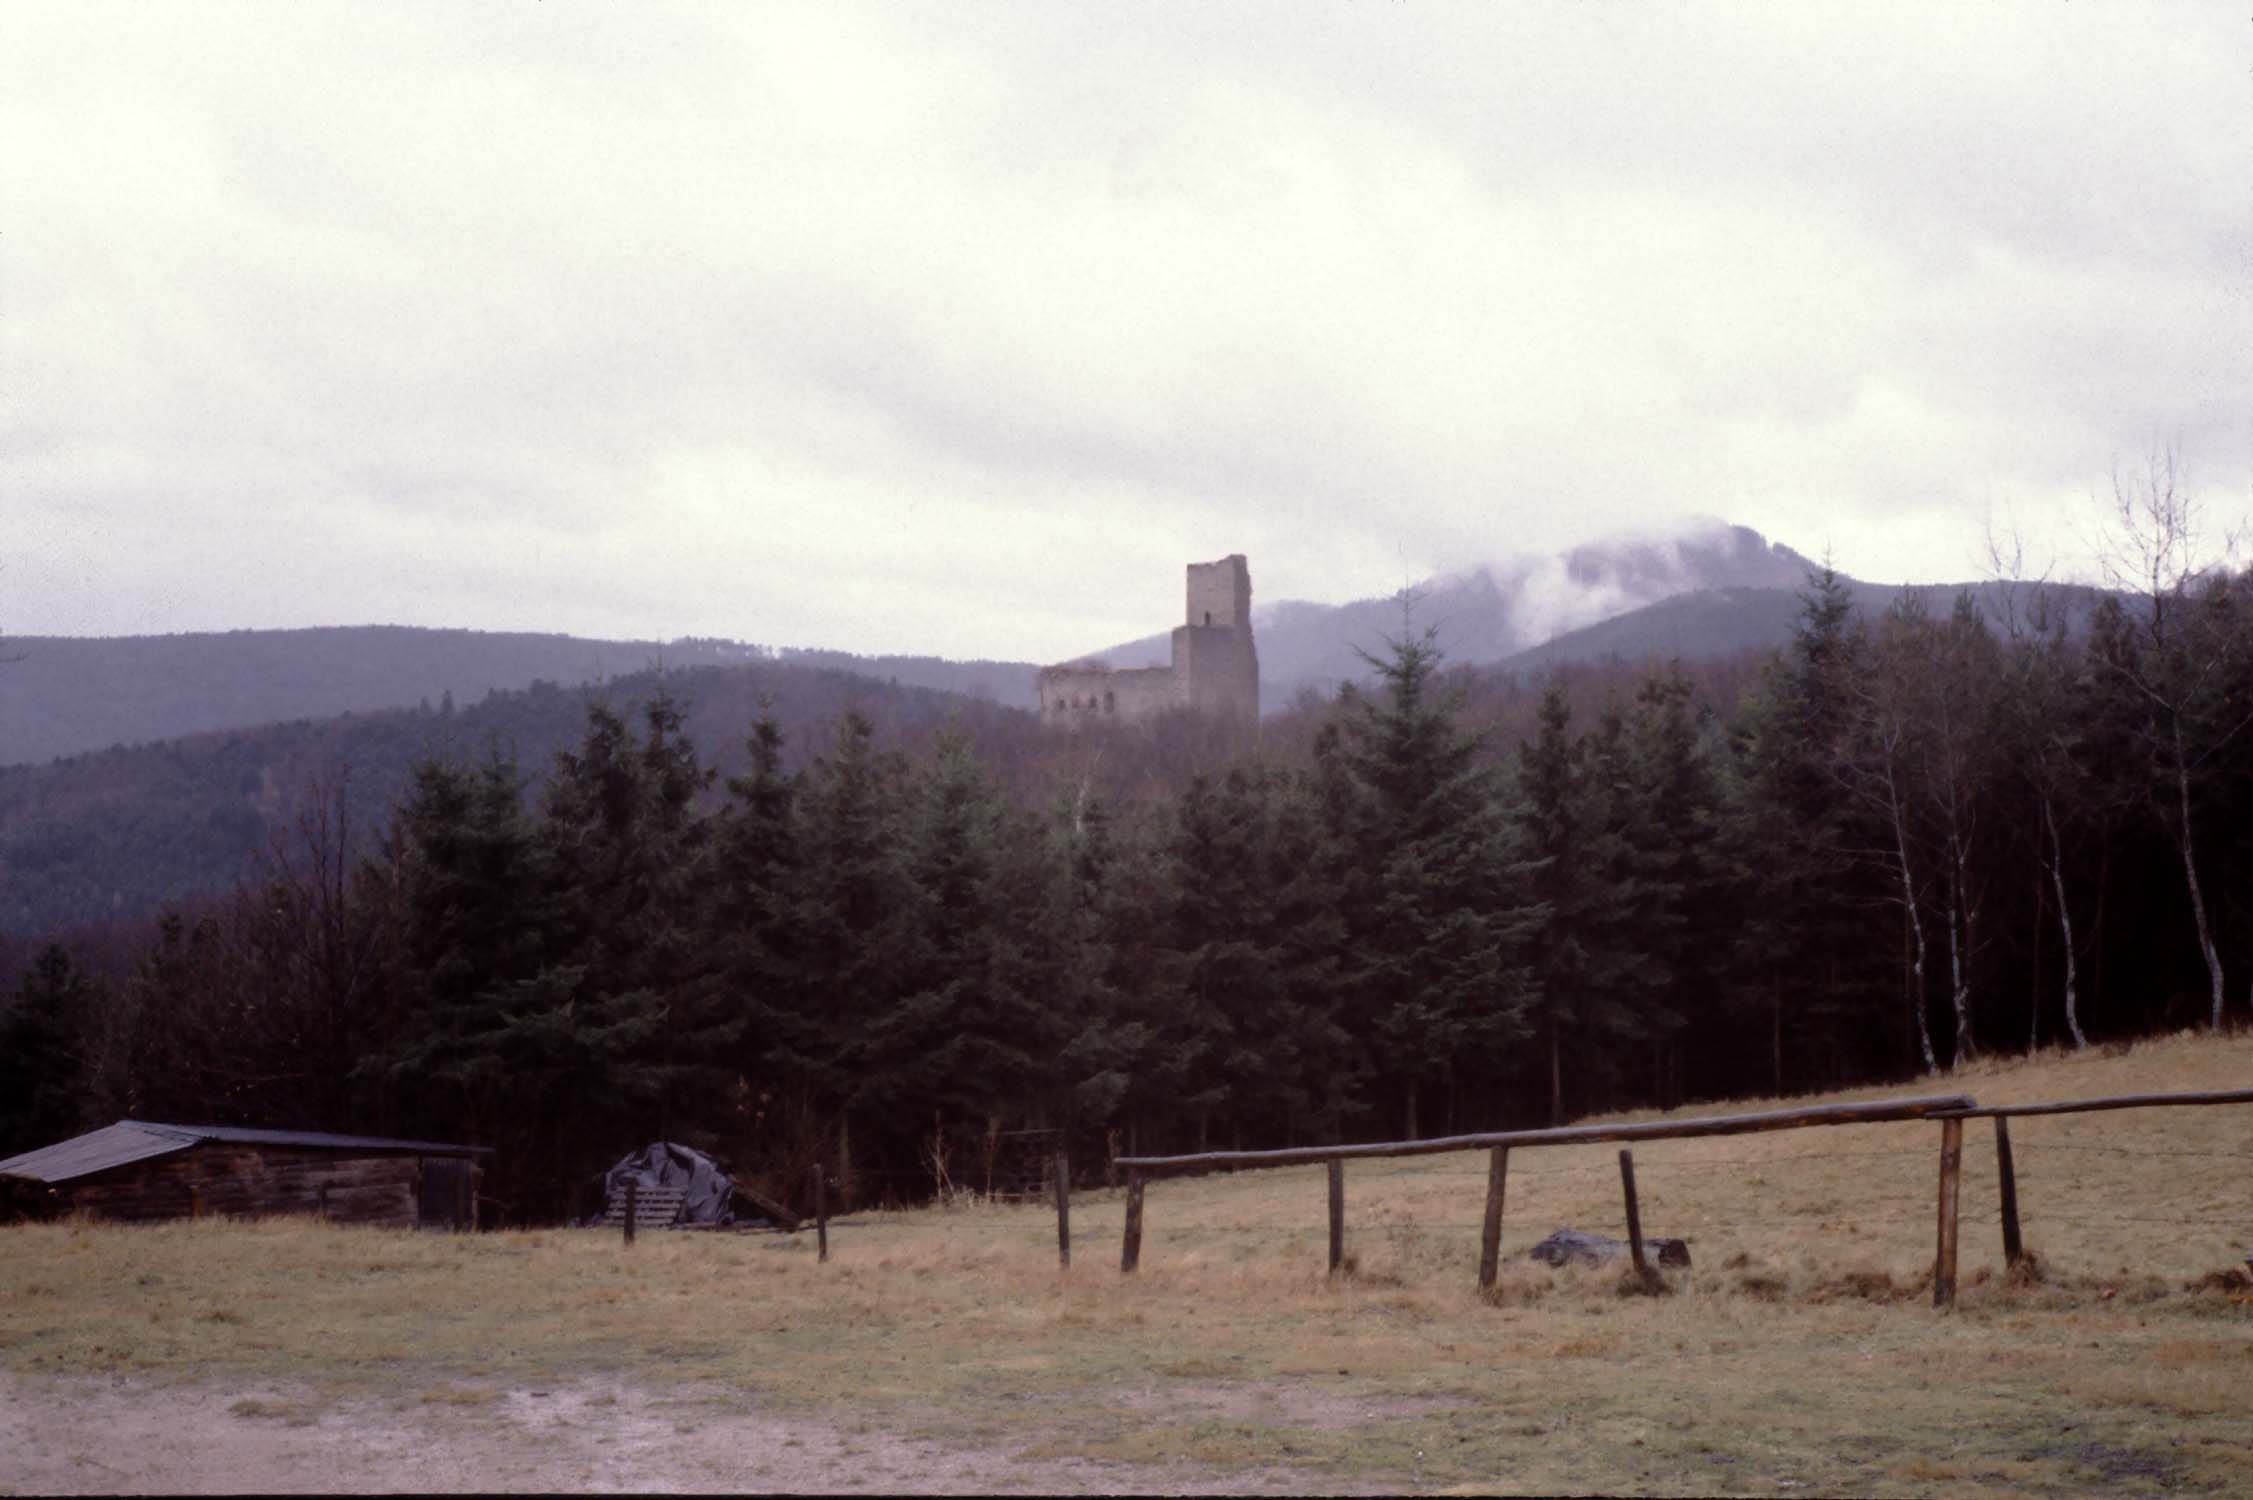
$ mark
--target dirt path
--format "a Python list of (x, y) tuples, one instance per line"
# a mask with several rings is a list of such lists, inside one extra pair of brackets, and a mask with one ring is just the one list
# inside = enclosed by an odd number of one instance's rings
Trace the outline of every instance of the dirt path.
[(224, 1390), (86, 1378), (38, 1378), (0, 1373), (0, 1493), (322, 1493), (492, 1491), (714, 1491), (868, 1493), (1296, 1493), (1314, 1477), (1304, 1472), (1224, 1472), (1203, 1467), (1021, 1458), (750, 1410), (716, 1392), (658, 1393), (582, 1382), (508, 1391), (439, 1388), (412, 1397), (331, 1399), (278, 1388)]

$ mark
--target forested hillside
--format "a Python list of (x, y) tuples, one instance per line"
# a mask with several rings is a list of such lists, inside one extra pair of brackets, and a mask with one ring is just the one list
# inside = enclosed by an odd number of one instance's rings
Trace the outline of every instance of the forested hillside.
[[(727, 640), (613, 641), (546, 634), (369, 626), (111, 638), (10, 637), (0, 651), (0, 768), (223, 731), (480, 699), (545, 680), (569, 689), (651, 671), (764, 662), (826, 668), (894, 685), (930, 688), (1008, 707), (1036, 708), (1036, 664), (754, 645)], [(1543, 661), (1615, 654), (1639, 659), (1655, 631), (1632, 623), (1579, 644), (1571, 627), (1640, 613), (1643, 606), (1690, 591), (1763, 584), (1776, 592), (1750, 615), (1711, 608), (1691, 619), (1673, 615), (1660, 641), (1665, 654), (1710, 658), (1783, 640), (1791, 595), (1807, 565), (1797, 554), (1748, 530), (1712, 524), (1670, 541), (1595, 544), (1564, 554), (1427, 580), (1415, 590), (1452, 661), (1481, 666), (1563, 633)], [(1288, 601), (1259, 610), (1264, 708), (1278, 712), (1308, 688), (1325, 695), (1366, 673), (1358, 651), (1377, 647), (1402, 627), (1398, 600), (1367, 599), (1340, 606)], [(1171, 635), (1162, 632), (1105, 654), (1118, 665), (1164, 663)]]
[(292, 722), (69, 757), (48, 765), (0, 767), (0, 932), (22, 935), (115, 918), (140, 919), (169, 902), (222, 891), (249, 874), (273, 838), (286, 832), (317, 787), (340, 793), (350, 826), (364, 833), (382, 828), (421, 758), (513, 755), (537, 775), (580, 735), (589, 697), (610, 701), (630, 716), (664, 683), (682, 705), (691, 729), (728, 766), (762, 696), (771, 699), (778, 718), (804, 739), (854, 703), (890, 734), (912, 735), (953, 714), (969, 733), (989, 737), (1024, 714), (958, 695), (886, 684), (838, 670), (760, 662), (749, 665), (624, 674), (597, 688), (567, 688), (543, 680), (522, 691), (493, 691), (479, 701)]
[[(1178, 792), (1192, 773), (1220, 769), (1231, 755), (1257, 745), (1284, 757), (1306, 755), (1328, 709), (1311, 701), (1250, 731), (1178, 717), (1145, 733), (1060, 739), (1039, 730), (1028, 715), (980, 699), (868, 679), (862, 672), (801, 666), (796, 655), (785, 661), (622, 675), (590, 689), (544, 682), (477, 701), (265, 726), (64, 758), (48, 765), (0, 767), (0, 936), (29, 936), (88, 924), (151, 919), (167, 904), (221, 894), (255, 872), (276, 837), (286, 837), (315, 793), (340, 795), (349, 831), (366, 840), (385, 827), (420, 758), (503, 753), (523, 766), (535, 792), (559, 753), (577, 742), (589, 700), (605, 701), (630, 718), (661, 688), (676, 696), (688, 733), (723, 777), (741, 768), (745, 736), (762, 698), (769, 699), (796, 769), (849, 705), (860, 706), (887, 747), (924, 755), (942, 723), (962, 732), (1013, 799), (1034, 806), (1061, 785), (1089, 785), (1124, 803)], [(1533, 731), (1536, 691), (1528, 679), (1508, 673), (1458, 673), (1467, 715), (1499, 754)], [(1590, 712), (1607, 692), (1631, 691), (1641, 657), (1592, 667), (1574, 679), (1573, 694)], [(1715, 702), (1733, 702), (1748, 674), (1742, 657), (1693, 663), (1687, 668)]]
[(1304, 1142), (1556, 1120), (1594, 1109), (1909, 1076), (1984, 1053), (2242, 1020), (2253, 983), (2253, 576), (2198, 575), (2074, 622), (2042, 598), (1995, 620), (1976, 601), (1905, 595), (1873, 618), (1827, 573), (1801, 595), (1789, 645), (1755, 670), (1591, 669), (1539, 681), (1447, 671), (1430, 637), (1396, 640), (1375, 683), (1235, 738), (1191, 720), (1083, 736), (1038, 734), (1025, 716), (905, 694), (881, 728), (843, 692), (817, 712), (759, 707), (757, 678), (683, 673), (634, 702), (529, 694), (508, 713), (570, 718), (569, 749), (540, 765), (524, 735), (426, 738), (381, 837), (349, 843), (336, 787), (299, 805), (249, 881), (165, 918), (15, 947), (0, 1040), (0, 1151), (127, 1114), (481, 1140), (499, 1148), (491, 1185), (511, 1219), (561, 1216), (590, 1171), (653, 1135), (703, 1143), (787, 1196), (822, 1162), (848, 1197), (915, 1196), (970, 1170), (993, 1130), (1054, 1129), (1086, 1163), (1114, 1149)]
[(858, 657), (834, 651), (775, 649), (719, 640), (611, 641), (542, 634), (372, 626), (110, 638), (10, 637), (6, 642), (7, 670), (0, 673), (0, 767), (217, 731), (480, 699), (491, 691), (521, 689), (542, 680), (573, 687), (653, 670), (772, 661), (822, 667), (1024, 707), (1033, 706), (1033, 667), (1017, 663), (944, 661), (926, 656)]

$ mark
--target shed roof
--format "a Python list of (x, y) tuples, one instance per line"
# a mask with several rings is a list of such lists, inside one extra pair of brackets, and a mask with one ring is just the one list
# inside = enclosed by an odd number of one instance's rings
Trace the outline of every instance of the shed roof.
[(244, 1144), (288, 1146), (323, 1150), (456, 1155), (489, 1154), (492, 1148), (436, 1142), (222, 1126), (163, 1124), (125, 1120), (62, 1142), (0, 1160), (0, 1177), (18, 1177), (52, 1184), (68, 1181), (141, 1160), (184, 1150), (208, 1141)]

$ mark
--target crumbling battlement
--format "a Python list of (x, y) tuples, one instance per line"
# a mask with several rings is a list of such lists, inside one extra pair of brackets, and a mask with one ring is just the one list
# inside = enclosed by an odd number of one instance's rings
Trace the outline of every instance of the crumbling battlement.
[(1246, 558), (1240, 554), (1187, 568), (1186, 623), (1172, 631), (1170, 667), (1115, 670), (1101, 663), (1079, 662), (1046, 667), (1037, 680), (1042, 722), (1062, 727), (1093, 721), (1140, 722), (1176, 708), (1256, 720), (1258, 712), (1258, 665), (1251, 621), (1251, 589)]

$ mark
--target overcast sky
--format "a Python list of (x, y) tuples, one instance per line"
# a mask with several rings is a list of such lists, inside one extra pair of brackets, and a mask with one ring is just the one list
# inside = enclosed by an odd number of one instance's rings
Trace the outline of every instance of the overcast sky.
[(2217, 525), (2246, 517), (2253, 488), (2253, 26), (2245, 4), (1443, 5), (1417, 0), (971, 4), (59, 4), (5, 0), (0, 23), (0, 632), (94, 634), (385, 622), (1053, 660), (1176, 623), (1184, 562), (1247, 552), (1260, 600), (1379, 596), (1415, 576), (1706, 514), (1748, 525), (1858, 576), (1889, 581), (1976, 577), (1985, 518), (2002, 514), (2067, 560), (2115, 466), (2171, 441)]

